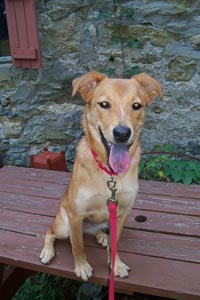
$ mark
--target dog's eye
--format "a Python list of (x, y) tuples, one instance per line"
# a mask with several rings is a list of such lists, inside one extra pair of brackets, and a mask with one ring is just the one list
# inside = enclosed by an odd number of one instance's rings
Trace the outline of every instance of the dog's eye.
[(107, 101), (103, 101), (98, 103), (101, 108), (105, 109), (109, 109), (111, 107), (109, 102)]
[(136, 102), (135, 104), (134, 102), (132, 106), (133, 110), (139, 110), (143, 107), (142, 106), (141, 104)]

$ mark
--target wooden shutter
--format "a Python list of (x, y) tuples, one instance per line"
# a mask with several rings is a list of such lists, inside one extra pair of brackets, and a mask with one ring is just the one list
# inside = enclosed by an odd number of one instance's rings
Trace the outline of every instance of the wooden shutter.
[(9, 37), (10, 47), (13, 65), (17, 67), (28, 68), (32, 68), (36, 69), (42, 67), (39, 45), (38, 31), (36, 15), (35, 2), (34, 0), (5, 0), (5, 3), (7, 19)]

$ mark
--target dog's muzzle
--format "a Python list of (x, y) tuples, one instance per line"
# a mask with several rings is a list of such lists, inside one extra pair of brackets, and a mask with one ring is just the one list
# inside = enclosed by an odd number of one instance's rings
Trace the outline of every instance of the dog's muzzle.
[(129, 149), (132, 144), (133, 143), (129, 144), (128, 141), (131, 135), (131, 130), (129, 127), (118, 125), (113, 130), (113, 135), (114, 143), (108, 142), (105, 138), (101, 128), (99, 128), (101, 139), (102, 142), (107, 152), (108, 158), (108, 163), (111, 169), (117, 174), (126, 172), (129, 168), (130, 164), (130, 158)]

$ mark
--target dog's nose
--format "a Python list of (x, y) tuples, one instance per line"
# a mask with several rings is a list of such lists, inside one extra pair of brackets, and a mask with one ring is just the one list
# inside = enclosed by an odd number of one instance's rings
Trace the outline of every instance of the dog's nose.
[(126, 142), (129, 138), (131, 134), (131, 129), (129, 127), (125, 126), (118, 125), (118, 126), (113, 129), (113, 135), (116, 141), (116, 142), (121, 143)]

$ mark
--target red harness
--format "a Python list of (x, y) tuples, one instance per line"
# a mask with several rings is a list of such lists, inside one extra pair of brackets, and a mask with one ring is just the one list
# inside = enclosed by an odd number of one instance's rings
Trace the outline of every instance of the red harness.
[[(112, 265), (110, 277), (109, 292), (109, 300), (114, 300), (114, 271), (115, 261), (117, 250), (117, 200), (112, 198), (112, 195), (111, 197), (108, 201), (109, 217), (110, 226), (111, 244), (111, 267)], [(111, 182), (115, 176), (119, 175), (112, 170), (106, 167), (98, 160), (96, 152), (92, 149), (90, 149), (92, 155), (97, 163), (99, 168), (109, 175), (111, 176)], [(109, 184), (108, 187), (112, 190), (116, 191), (116, 189), (113, 189), (109, 187)], [(108, 184), (109, 180), (107, 183)]]

